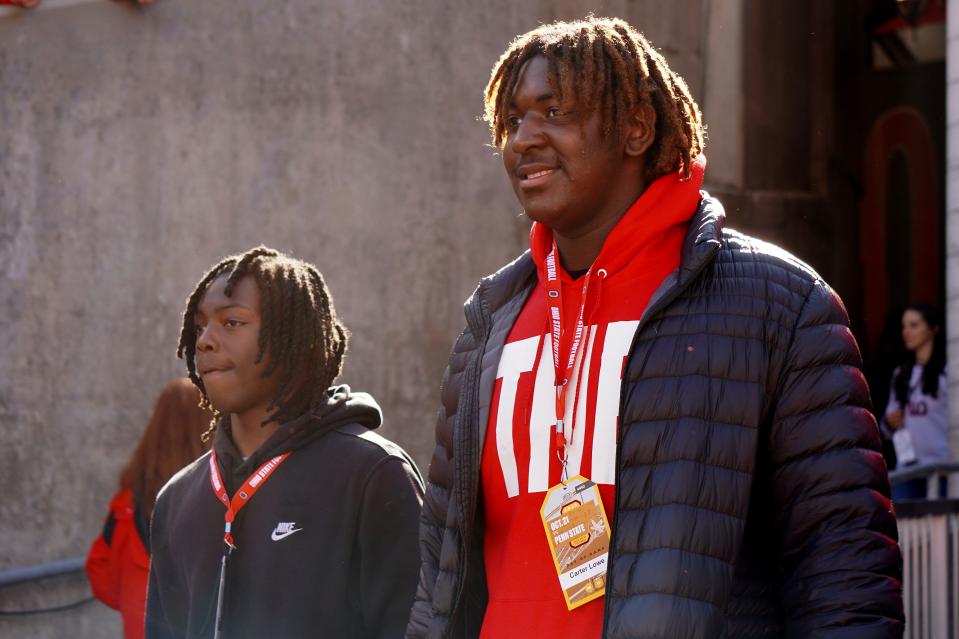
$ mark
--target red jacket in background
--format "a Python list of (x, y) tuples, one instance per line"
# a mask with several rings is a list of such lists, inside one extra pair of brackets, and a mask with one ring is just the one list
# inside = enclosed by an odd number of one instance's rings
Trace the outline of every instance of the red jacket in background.
[[(144, 635), (144, 621), (147, 585), (150, 559), (145, 543), (137, 524), (138, 510), (131, 491), (125, 488), (113, 497), (102, 534), (94, 541), (87, 558), (85, 569), (94, 595), (105, 604), (120, 611), (123, 621), (124, 639), (142, 639)], [(141, 526), (145, 528), (145, 519)]]

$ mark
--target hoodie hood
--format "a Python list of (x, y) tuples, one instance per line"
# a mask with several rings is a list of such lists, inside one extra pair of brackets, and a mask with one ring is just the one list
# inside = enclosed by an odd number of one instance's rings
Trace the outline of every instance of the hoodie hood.
[(382, 423), (382, 411), (372, 396), (364, 392), (353, 392), (348, 385), (344, 384), (327, 389), (326, 402), (317, 408), (283, 424), (252, 454), (245, 461), (233, 442), (228, 418), (220, 418), (214, 437), (213, 447), (223, 466), (242, 481), (269, 458), (298, 449), (331, 431), (349, 424), (356, 424), (371, 430), (378, 428)]
[[(704, 177), (706, 158), (702, 153), (690, 164), (690, 179), (683, 180), (679, 170), (656, 179), (643, 192), (608, 235), (600, 252), (593, 264), (594, 270), (604, 269), (607, 277), (612, 276), (627, 265), (632, 259), (675, 227), (681, 226), (685, 236), (685, 227), (696, 212), (702, 196), (700, 190)], [(531, 255), (543, 280), (545, 272), (545, 260), (553, 244), (553, 230), (535, 221), (530, 232)], [(564, 269), (560, 269), (562, 277), (569, 278)]]

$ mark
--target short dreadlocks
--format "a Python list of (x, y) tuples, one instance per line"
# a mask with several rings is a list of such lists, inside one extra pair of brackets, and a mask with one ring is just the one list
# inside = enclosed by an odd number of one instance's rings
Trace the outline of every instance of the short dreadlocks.
[(514, 39), (494, 67), (485, 92), (485, 119), (490, 126), (494, 145), (502, 149), (506, 141), (509, 105), (526, 62), (537, 56), (544, 56), (549, 63), (551, 88), (560, 100), (571, 96), (584, 117), (601, 108), (604, 136), (621, 135), (629, 119), (641, 105), (651, 105), (656, 113), (656, 136), (646, 155), (645, 179), (650, 181), (681, 168), (685, 179), (689, 177), (691, 162), (703, 151), (705, 138), (700, 109), (691, 96), (685, 81), (670, 69), (665, 60), (641, 33), (620, 19), (598, 18), (590, 15), (581, 21), (546, 24)]
[[(348, 331), (336, 316), (332, 300), (322, 275), (313, 265), (261, 245), (244, 253), (225, 258), (206, 273), (187, 300), (176, 356), (185, 359), (190, 378), (203, 394), (202, 405), (209, 406), (202, 380), (197, 373), (195, 359), (197, 335), (195, 320), (198, 305), (210, 284), (223, 274), (228, 277), (224, 293), (230, 298), (237, 282), (246, 274), (254, 277), (260, 296), (263, 319), (259, 330), (257, 363), (269, 352), (269, 361), (264, 376), (278, 375), (277, 392), (267, 410), (273, 410), (267, 421), (288, 421), (321, 404), (325, 398), (325, 391), (340, 373), (348, 339)], [(204, 435), (205, 442), (215, 429), (215, 421)]]

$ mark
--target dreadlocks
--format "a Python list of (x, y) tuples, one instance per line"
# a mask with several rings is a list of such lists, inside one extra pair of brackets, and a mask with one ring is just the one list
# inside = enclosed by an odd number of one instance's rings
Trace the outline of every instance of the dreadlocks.
[(546, 58), (551, 71), (549, 83), (560, 101), (569, 96), (586, 117), (601, 108), (604, 136), (619, 135), (638, 108), (650, 104), (656, 113), (656, 137), (646, 154), (646, 179), (651, 180), (681, 168), (685, 179), (689, 177), (691, 161), (703, 151), (705, 135), (699, 108), (691, 96), (684, 80), (670, 69), (665, 60), (641, 33), (620, 19), (596, 18), (591, 15), (581, 21), (552, 23), (538, 28), (514, 39), (494, 67), (485, 92), (485, 120), (490, 126), (494, 145), (502, 149), (507, 136), (509, 105), (526, 61), (540, 55)]
[[(224, 292), (227, 297), (232, 296), (235, 285), (244, 276), (251, 275), (255, 280), (260, 296), (263, 320), (259, 329), (257, 363), (269, 352), (269, 359), (264, 376), (277, 375), (277, 392), (267, 410), (273, 410), (267, 421), (286, 421), (320, 405), (324, 399), (326, 390), (340, 373), (349, 333), (336, 316), (331, 297), (321, 273), (312, 265), (261, 245), (244, 253), (225, 258), (206, 273), (187, 300), (176, 356), (185, 359), (190, 378), (203, 394), (203, 406), (210, 406), (203, 383), (197, 372), (195, 359), (197, 335), (195, 322), (198, 306), (209, 285), (222, 274), (228, 277)], [(203, 437), (205, 442), (215, 429), (215, 419)]]

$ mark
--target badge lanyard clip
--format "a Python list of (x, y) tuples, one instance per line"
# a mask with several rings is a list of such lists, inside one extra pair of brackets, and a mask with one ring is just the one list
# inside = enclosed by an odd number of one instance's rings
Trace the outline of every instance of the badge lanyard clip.
[(568, 481), (568, 463), (567, 444), (564, 432), (564, 420), (557, 419), (555, 427), (556, 455), (562, 466), (561, 482), (564, 484)]

